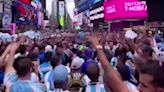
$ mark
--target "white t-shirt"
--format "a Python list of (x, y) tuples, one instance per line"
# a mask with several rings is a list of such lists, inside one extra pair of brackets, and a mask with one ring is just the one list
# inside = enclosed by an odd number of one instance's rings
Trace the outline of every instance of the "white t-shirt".
[(139, 91), (136, 86), (131, 83), (128, 81), (124, 81), (124, 85), (125, 83), (128, 88), (129, 90), (129, 92), (139, 92)]
[(38, 77), (35, 73), (31, 73), (31, 81), (36, 83), (39, 82), (39, 78)]

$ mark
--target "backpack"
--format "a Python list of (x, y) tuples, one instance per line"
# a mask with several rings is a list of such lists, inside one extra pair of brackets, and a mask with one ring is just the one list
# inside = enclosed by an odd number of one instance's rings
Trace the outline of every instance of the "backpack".
[(70, 76), (70, 80), (68, 84), (68, 87), (69, 91), (73, 92), (77, 92), (81, 90), (85, 85), (85, 83), (83, 82), (84, 76), (84, 74), (80, 73), (71, 73)]

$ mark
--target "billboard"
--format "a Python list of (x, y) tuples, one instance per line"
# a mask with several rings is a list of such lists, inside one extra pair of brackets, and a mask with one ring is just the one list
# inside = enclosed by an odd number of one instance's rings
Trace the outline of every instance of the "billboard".
[(27, 12), (26, 12), (28, 7), (27, 6), (31, 4), (31, 1), (29, 0), (17, 0), (16, 4), (17, 2), (16, 6), (17, 10), (20, 14), (20, 16), (27, 16), (28, 15)]
[(59, 1), (59, 23), (62, 28), (65, 26), (65, 20), (64, 22), (65, 18), (65, 2), (63, 1)]
[(74, 16), (73, 22), (74, 26), (81, 26), (83, 22), (83, 13), (79, 13), (79, 14)]
[(12, 17), (11, 8), (12, 2), (10, 1), (4, 1), (4, 7), (3, 5), (4, 9), (3, 13), (2, 24), (3, 28), (9, 28), (10, 25), (12, 21)]
[(103, 14), (104, 8), (105, 7), (101, 6), (92, 10), (90, 10), (90, 18), (91, 22), (93, 20), (104, 18), (104, 12)]
[(147, 8), (146, 3), (145, 1), (131, 0), (118, 0), (120, 1), (114, 0), (110, 0), (112, 1), (105, 2), (104, 5), (104, 16), (105, 20), (110, 20), (108, 21), (116, 20), (131, 19), (143, 19), (147, 18)]

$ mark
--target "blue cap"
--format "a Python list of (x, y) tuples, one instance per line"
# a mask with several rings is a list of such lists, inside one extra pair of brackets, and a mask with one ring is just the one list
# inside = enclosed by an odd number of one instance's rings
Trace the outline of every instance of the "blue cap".
[(56, 83), (65, 83), (67, 81), (68, 75), (68, 71), (66, 67), (62, 65), (60, 65), (56, 67), (55, 68), (52, 72), (52, 81)]

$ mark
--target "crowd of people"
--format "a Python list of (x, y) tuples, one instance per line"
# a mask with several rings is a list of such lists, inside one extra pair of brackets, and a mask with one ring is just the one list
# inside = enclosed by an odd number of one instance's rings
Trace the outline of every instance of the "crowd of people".
[(49, 34), (45, 38), (41, 39), (31, 39), (27, 37), (19, 35), (15, 40), (8, 42), (1, 40), (0, 45), (0, 90), (3, 92), (164, 92), (164, 40), (162, 36), (155, 33), (153, 33), (148, 30), (143, 32), (139, 31), (136, 32), (131, 30), (126, 32), (121, 31), (119, 32), (77, 32), (53, 33)]

